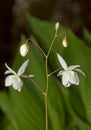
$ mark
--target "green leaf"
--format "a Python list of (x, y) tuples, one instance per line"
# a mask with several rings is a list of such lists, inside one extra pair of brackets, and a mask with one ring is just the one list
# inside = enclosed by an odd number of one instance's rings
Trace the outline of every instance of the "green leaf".
[[(78, 64), (81, 65), (81, 69), (86, 73), (86, 78), (82, 77), (79, 73), (80, 81), (80, 85), (78, 86), (73, 85), (69, 88), (64, 88), (64, 87), (61, 82), (61, 79), (57, 77), (57, 73), (49, 77), (49, 83), (48, 104), (48, 118), (49, 130), (75, 130), (73, 129), (82, 130), (90, 130), (91, 128), (91, 114), (86, 113), (91, 109), (91, 100), (90, 102), (91, 96), (91, 78), (90, 80), (91, 74), (91, 59), (90, 61), (91, 50), (83, 41), (75, 36), (70, 30), (65, 28), (61, 25), (59, 31), (59, 33), (64, 32), (66, 32), (69, 45), (68, 48), (64, 48), (61, 43), (64, 36), (63, 35), (59, 37), (56, 39), (51, 52), (49, 56), (48, 65), (49, 73), (53, 72), (53, 71), (59, 67), (60, 67), (56, 54), (57, 53), (61, 54), (69, 66), (74, 64)], [(34, 86), (32, 82), (27, 79), (21, 79), (25, 82), (24, 83), (22, 90), (20, 93), (16, 91), (11, 87), (9, 92), (8, 99), (8, 103), (4, 102), (2, 106), (3, 111), (5, 112), (5, 108), (7, 108), (7, 103), (9, 108), (6, 112), (7, 117), (12, 113), (10, 117), (15, 123), (18, 129), (19, 130), (44, 130), (45, 128), (45, 110), (44, 97), (42, 93)], [(29, 52), (25, 58), (25, 59), (20, 56), (18, 51), (14, 64), (13, 69), (17, 72), (18, 69), (21, 65), (26, 59), (30, 59), (28, 67), (26, 71), (27, 74), (34, 74), (35, 76), (33, 79), (40, 87), (44, 92), (45, 90), (46, 85), (45, 64), (45, 59), (38, 48), (30, 42), (30, 48)], [(27, 15), (28, 21), (28, 28), (33, 38), (39, 45), (43, 50), (46, 54), (47, 53), (52, 41), (55, 31), (55, 23), (53, 23), (46, 21), (42, 21), (31, 16)], [(23, 35), (22, 38), (21, 43), (23, 43), (25, 39)]]
[(91, 47), (91, 33), (85, 28), (84, 27), (83, 33), (83, 37), (89, 47)]
[(0, 92), (0, 109), (4, 110), (2, 111), (4, 112), (0, 112), (0, 120), (1, 118), (0, 125), (0, 129), (6, 130), (10, 130), (14, 129), (19, 130), (17, 126), (16, 121), (14, 119), (11, 106), (10, 105), (9, 98), (8, 100), (8, 95), (4, 92)]

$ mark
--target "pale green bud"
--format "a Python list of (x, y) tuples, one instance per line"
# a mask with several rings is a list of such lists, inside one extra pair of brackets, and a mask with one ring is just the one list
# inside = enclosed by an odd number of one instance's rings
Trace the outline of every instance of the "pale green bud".
[(68, 47), (68, 42), (66, 36), (65, 36), (62, 42), (64, 48), (65, 46), (65, 48)]
[(55, 25), (55, 29), (58, 30), (60, 25), (58, 21)]

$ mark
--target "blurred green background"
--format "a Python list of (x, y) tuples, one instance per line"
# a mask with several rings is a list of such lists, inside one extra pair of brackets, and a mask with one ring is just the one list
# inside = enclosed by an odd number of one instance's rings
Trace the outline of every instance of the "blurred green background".
[[(45, 130), (45, 118), (44, 97), (37, 91), (32, 83), (28, 79), (23, 79), (24, 83), (23, 89), (20, 93), (12, 89), (12, 86), (8, 89), (4, 87), (4, 81), (5, 77), (4, 73), (6, 69), (3, 63), (7, 62), (10, 67), (11, 65), (16, 72), (26, 58), (30, 58), (29, 65), (26, 72), (29, 74), (32, 73), (36, 76), (34, 79), (41, 88), (45, 91), (45, 62), (44, 58), (41, 53), (36, 47), (31, 44), (29, 52), (25, 59), (21, 57), (19, 53), (19, 45), (25, 42), (26, 38), (33, 37), (43, 50), (46, 54), (51, 43), (55, 30), (55, 22), (59, 21), (61, 24), (59, 32), (66, 32), (69, 45), (68, 48), (63, 48), (62, 41), (63, 37), (57, 38), (55, 42), (48, 61), (49, 69), (49, 73), (56, 69), (59, 65), (57, 60), (56, 53), (60, 53), (67, 62), (69, 66), (75, 64), (80, 64), (82, 69), (86, 74), (86, 78), (80, 77), (80, 86), (72, 86), (69, 88), (64, 88), (61, 83), (61, 80), (56, 77), (56, 74), (49, 78), (49, 84), (48, 109), (49, 130), (91, 130), (91, 113), (89, 112), (91, 109), (91, 100), (90, 102), (91, 96), (91, 78), (90, 80), (91, 74), (91, 59), (90, 61), (91, 53), (91, 33), (90, 35), (91, 27), (90, 23), (91, 19), (91, 2), (86, 0), (86, 3), (81, 0), (70, 1), (54, 0), (18, 0), (14, 1), (10, 0), (8, 2), (2, 1), (0, 5), (1, 6), (0, 17), (1, 15), (0, 26), (1, 30), (0, 33), (1, 37), (0, 38), (0, 67), (1, 71), (0, 76), (0, 86), (1, 90), (0, 95), (0, 130)], [(30, 12), (27, 15), (26, 12)]]

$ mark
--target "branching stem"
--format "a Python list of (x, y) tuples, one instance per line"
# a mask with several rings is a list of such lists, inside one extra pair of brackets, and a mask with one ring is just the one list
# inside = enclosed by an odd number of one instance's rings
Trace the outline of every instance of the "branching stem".
[(41, 91), (45, 98), (45, 116), (46, 126), (46, 130), (48, 130), (48, 87), (49, 81), (48, 83), (49, 77), (50, 76), (59, 70), (60, 68), (56, 70), (49, 74), (48, 73), (48, 59), (52, 48), (56, 38), (58, 35), (57, 36), (58, 30), (56, 30), (52, 41), (49, 49), (47, 55), (45, 53), (35, 41), (31, 38), (27, 39), (26, 43), (27, 42), (30, 41), (41, 51), (45, 58), (45, 62), (46, 76), (46, 85), (45, 92), (39, 87), (35, 81), (30, 78), (29, 78), (32, 82), (39, 90), (40, 91)]
[(32, 78), (29, 78), (31, 81), (40, 92), (42, 92), (43, 95), (45, 95), (45, 93), (38, 85)]
[(57, 36), (57, 29), (56, 31), (52, 41), (49, 49), (47, 54), (45, 58), (46, 58), (46, 62), (45, 60), (46, 64), (45, 62), (46, 66), (46, 88), (45, 92), (46, 90), (45, 95), (45, 114), (46, 118), (45, 116), (46, 124), (46, 130), (48, 130), (48, 83), (49, 85), (48, 78), (49, 78), (48, 73), (48, 61), (49, 55), (53, 46), (55, 40)]

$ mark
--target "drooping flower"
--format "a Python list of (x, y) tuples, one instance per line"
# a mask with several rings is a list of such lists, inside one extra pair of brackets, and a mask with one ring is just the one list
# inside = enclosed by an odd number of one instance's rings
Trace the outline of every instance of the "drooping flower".
[(20, 77), (30, 77), (30, 78), (35, 76), (33, 75), (27, 75), (29, 76), (24, 75), (25, 70), (28, 65), (29, 60), (26, 60), (21, 66), (19, 69), (17, 73), (8, 66), (6, 62), (5, 65), (8, 70), (6, 70), (5, 74), (11, 74), (7, 76), (5, 80), (5, 86), (7, 87), (12, 85), (15, 90), (21, 91), (23, 84), (23, 82)]
[(25, 54), (27, 54), (29, 49), (29, 45), (27, 41), (25, 43), (20, 46), (20, 53), (22, 57), (23, 55), (23, 57), (27, 55)]
[(85, 74), (80, 68), (79, 70), (80, 65), (73, 65), (68, 67), (66, 63), (62, 57), (58, 54), (57, 55), (59, 62), (61, 65), (63, 69), (64, 70), (59, 71), (58, 75), (56, 76), (62, 76), (62, 84), (66, 87), (70, 87), (71, 85), (72, 84), (79, 85), (79, 78), (77, 72), (79, 72), (83, 75), (85, 76)]

